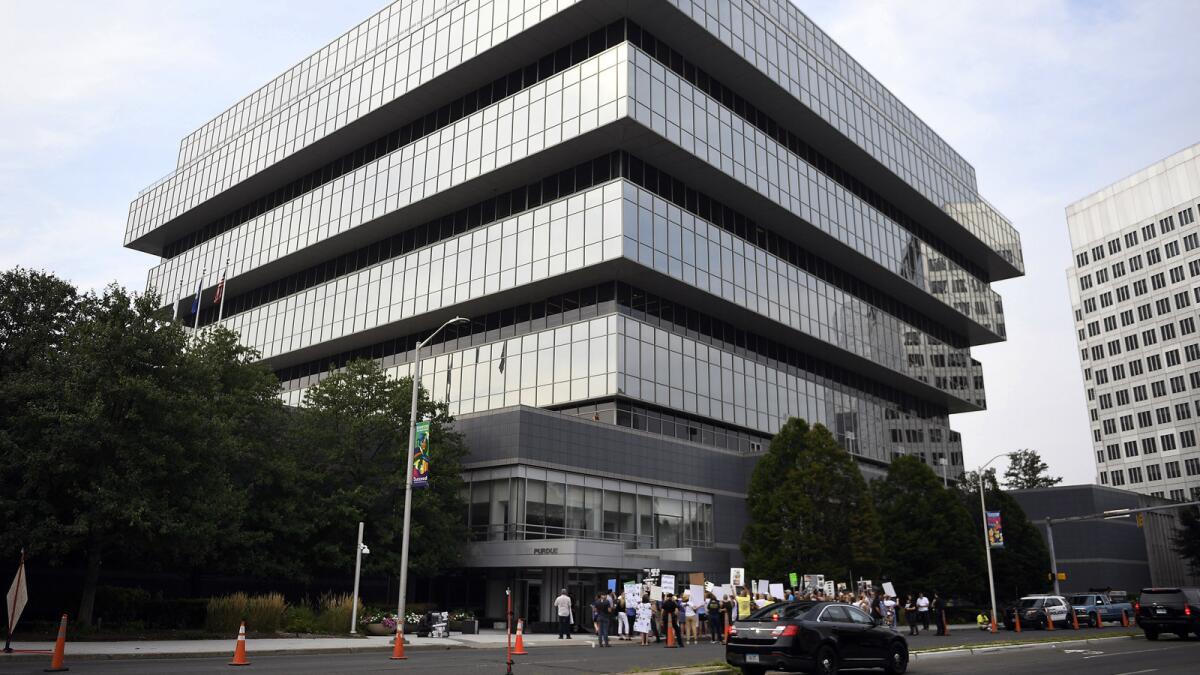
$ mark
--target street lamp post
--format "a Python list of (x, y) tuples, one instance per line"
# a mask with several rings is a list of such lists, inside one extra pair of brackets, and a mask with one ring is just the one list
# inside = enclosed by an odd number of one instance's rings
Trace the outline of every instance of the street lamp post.
[(357, 612), (359, 593), (361, 562), (363, 554), (369, 554), (369, 549), (363, 542), (364, 523), (361, 520), (358, 524), (358, 533), (356, 551), (356, 557), (354, 583), (354, 591), (352, 601), (352, 612), (350, 633), (355, 635), (357, 623)]
[(987, 563), (989, 588), (991, 603), (991, 632), (997, 632), (997, 608), (992, 561), (990, 552), (991, 548), (987, 535), (987, 519), (984, 495), (985, 476), (984, 471), (988, 465), (1001, 457), (1008, 456), (1012, 453), (1001, 453), (990, 459), (978, 469), (979, 492), (980, 498), (983, 533)]
[(401, 634), (406, 622), (406, 597), (412, 498), (412, 468), (417, 418), (417, 409), (421, 372), (420, 350), (449, 325), (460, 323), (468, 323), (468, 319), (456, 316), (444, 323), (418, 344), (414, 350), (414, 367), (412, 379), (408, 445), (406, 449), (406, 479), (399, 588), (398, 611), (398, 620)]
[(941, 466), (943, 475), (943, 482), (944, 488), (948, 488), (948, 462), (947, 458), (943, 456), (938, 458), (938, 464)]

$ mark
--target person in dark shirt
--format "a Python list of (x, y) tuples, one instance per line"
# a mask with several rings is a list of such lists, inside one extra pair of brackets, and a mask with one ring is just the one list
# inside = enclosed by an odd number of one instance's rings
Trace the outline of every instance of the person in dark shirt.
[(673, 594), (667, 594), (662, 604), (663, 622), (666, 629), (671, 631), (674, 636), (675, 643), (680, 648), (684, 647), (683, 641), (681, 636), (679, 619), (680, 609), (679, 603), (675, 600)]
[(597, 594), (596, 599), (593, 603), (598, 631), (598, 645), (602, 647), (609, 647), (609, 629), (612, 612), (610, 603), (606, 597), (602, 594)]
[(936, 636), (948, 636), (948, 628), (945, 616), (945, 604), (939, 594), (935, 592), (933, 598), (931, 605), (931, 610), (933, 613), (937, 628)]

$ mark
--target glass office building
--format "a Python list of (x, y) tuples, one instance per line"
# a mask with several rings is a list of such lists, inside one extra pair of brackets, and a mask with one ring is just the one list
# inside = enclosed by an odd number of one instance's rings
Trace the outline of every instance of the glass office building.
[[(725, 574), (738, 560), (749, 471), (776, 431), (792, 415), (825, 424), (871, 477), (902, 453), (914, 455), (955, 477), (962, 472), (961, 444), (947, 417), (985, 408), (981, 368), (969, 349), (1005, 339), (1004, 307), (990, 283), (1023, 274), (1020, 241), (1011, 223), (979, 196), (973, 168), (787, 0), (614, 2), (603, 0), (398, 0), (184, 138), (175, 171), (142, 192), (131, 205), (125, 245), (160, 257), (147, 278), (189, 325), (216, 323), (215, 270), (228, 268), (223, 322), (277, 370), (286, 402), (300, 406), (307, 388), (353, 358), (374, 358), (397, 378), (410, 374), (417, 342), (452, 315), (472, 320), (440, 335), (423, 357), (423, 386), (450, 406), (472, 447), (467, 469), (472, 568), (487, 579), (487, 616), (511, 583), (527, 619), (548, 618), (550, 597), (565, 585), (580, 594), (645, 568)], [(203, 286), (199, 316), (188, 314), (198, 281)]]
[(1198, 143), (1068, 206), (1066, 212), (1075, 264), (1067, 272), (1084, 385), (1098, 483), (1177, 501), (1200, 500), (1200, 447), (1196, 444), (1200, 421), (1200, 345), (1196, 324), (1200, 295), (1200, 147)]

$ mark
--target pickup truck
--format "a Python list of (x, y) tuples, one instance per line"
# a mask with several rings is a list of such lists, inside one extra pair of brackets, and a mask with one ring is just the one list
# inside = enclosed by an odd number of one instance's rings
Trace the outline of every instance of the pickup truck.
[(1106, 594), (1092, 593), (1070, 595), (1069, 601), (1080, 624), (1085, 624), (1090, 627), (1100, 626), (1105, 621), (1120, 622), (1123, 614), (1131, 618), (1135, 615), (1131, 604), (1127, 602), (1116, 602)]

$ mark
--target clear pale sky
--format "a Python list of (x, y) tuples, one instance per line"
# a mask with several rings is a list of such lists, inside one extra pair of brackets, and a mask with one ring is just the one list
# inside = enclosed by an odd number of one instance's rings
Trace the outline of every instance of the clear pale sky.
[[(1093, 482), (1094, 472), (1064, 271), (1071, 259), (1063, 212), (1065, 205), (1200, 139), (1200, 79), (1195, 48), (1200, 2), (1181, 0), (1113, 2), (924, 0), (910, 4), (889, 0), (796, 2), (802, 9), (975, 166), (983, 195), (1012, 220), (1022, 235), (1027, 276), (996, 284), (1005, 301), (1009, 341), (973, 350), (984, 366), (990, 410), (953, 416), (952, 425), (962, 433), (969, 468), (1003, 450), (1036, 448), (1067, 484)], [(89, 289), (114, 281), (139, 291), (155, 258), (120, 247), (129, 204), (138, 191), (173, 168), (180, 138), (384, 5), (384, 0), (259, 0), (237, 3), (219, 0), (112, 0), (102, 3), (5, 0), (0, 11), (0, 270), (19, 265), (51, 271)]]

